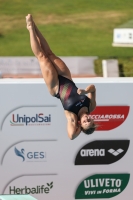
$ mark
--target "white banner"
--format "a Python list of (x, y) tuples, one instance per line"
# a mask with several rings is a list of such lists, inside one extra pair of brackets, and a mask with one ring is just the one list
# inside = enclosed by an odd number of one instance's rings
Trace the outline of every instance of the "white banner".
[(79, 88), (85, 88), (90, 84), (95, 84), (97, 91), (97, 107), (91, 116), (99, 126), (93, 134), (89, 135), (82, 133), (74, 140), (69, 139), (67, 133), (67, 121), (60, 100), (50, 95), (43, 80), (44, 79), (16, 80), (10, 80), (8, 79), (0, 80), (0, 171), (0, 195), (29, 195), (36, 199), (41, 200), (47, 199), (50, 200), (56, 199), (60, 200), (89, 199), (104, 199), (113, 198), (116, 200), (132, 200), (133, 190), (132, 191), (133, 180), (132, 176), (133, 170), (132, 154), (133, 150), (133, 145), (132, 143), (133, 137), (132, 133), (133, 129), (133, 79), (121, 78), (110, 78), (106, 79), (98, 78), (92, 78), (88, 79), (74, 79), (74, 81)]

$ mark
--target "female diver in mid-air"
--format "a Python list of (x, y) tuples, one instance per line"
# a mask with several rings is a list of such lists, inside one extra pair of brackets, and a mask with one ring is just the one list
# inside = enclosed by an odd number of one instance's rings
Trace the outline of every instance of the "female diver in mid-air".
[[(69, 70), (64, 62), (52, 52), (47, 42), (38, 29), (33, 20), (31, 14), (28, 14), (26, 17), (27, 28), (29, 32), (30, 36), (30, 40), (31, 48), (33, 52), (37, 59), (38, 59), (44, 80), (51, 95), (60, 99), (64, 108), (66, 119), (67, 117), (67, 127), (68, 135), (70, 139), (75, 139), (80, 133), (82, 131), (87, 134), (89, 134), (93, 133), (96, 127), (96, 126), (93, 121), (89, 115), (95, 108), (96, 106), (96, 90), (94, 85), (90, 85), (85, 89), (78, 89), (73, 81)], [(85, 95), (88, 94), (88, 97)]]

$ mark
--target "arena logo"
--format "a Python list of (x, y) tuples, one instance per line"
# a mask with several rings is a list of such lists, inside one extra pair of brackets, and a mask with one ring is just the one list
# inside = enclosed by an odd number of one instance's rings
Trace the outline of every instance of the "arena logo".
[(75, 195), (75, 199), (88, 199), (105, 198), (110, 198), (119, 195), (126, 187), (129, 181), (130, 175), (131, 174), (96, 174), (85, 179), (80, 183), (76, 191)]
[(98, 131), (102, 131), (111, 130), (121, 125), (126, 119), (128, 115), (129, 111), (129, 106), (97, 106), (95, 110), (90, 114), (91, 118), (95, 121), (98, 126), (96, 130)]
[(29, 162), (46, 162), (46, 152), (41, 151), (37, 152), (39, 151), (28, 151), (27, 153), (23, 147), (21, 150), (19, 150), (15, 147), (14, 149), (15, 155), (21, 158), (23, 163), (24, 161)]
[(107, 164), (111, 164), (121, 159), (126, 153), (129, 147), (130, 141), (128, 140), (98, 140), (89, 143), (82, 147), (78, 152), (75, 159), (75, 165), (92, 165)]
[(48, 116), (46, 116), (42, 113), (38, 113), (40, 114), (36, 114), (35, 116), (31, 116), (31, 117), (25, 115), (21, 116), (18, 114), (14, 115), (16, 114), (12, 114), (12, 120), (10, 121), (10, 125), (13, 126), (26, 126), (41, 125), (50, 125), (51, 123), (51, 117), (50, 113)]
[(53, 182), (49, 183), (46, 183), (46, 187), (45, 185), (38, 186), (31, 188), (26, 186), (23, 188), (18, 188), (14, 186), (15, 187), (11, 187), (10, 185), (9, 190), (9, 194), (13, 195), (28, 194), (48, 194), (53, 187)]

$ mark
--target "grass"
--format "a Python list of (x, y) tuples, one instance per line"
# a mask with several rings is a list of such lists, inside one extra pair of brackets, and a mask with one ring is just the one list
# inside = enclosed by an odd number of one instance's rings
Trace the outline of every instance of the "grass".
[(72, 0), (74, 1), (66, 0), (48, 0), (50, 1), (42, 0), (34, 0), (30, 1), (22, 0), (11, 0), (13, 1), (5, 0), (0, 0), (0, 27), (3, 27), (0, 30), (0, 56), (32, 56), (33, 54), (30, 47), (29, 40), (29, 35), (26, 29), (25, 21), (25, 17), (28, 13), (32, 13), (34, 19), (42, 33), (44, 34), (53, 51), (58, 55), (63, 56), (98, 56), (99, 58), (96, 62), (95, 66), (95, 70), (98, 75), (102, 74), (101, 73), (101, 59), (115, 58), (114, 57), (118, 59), (120, 64), (122, 63), (125, 76), (133, 76), (133, 68), (132, 64), (133, 58), (133, 52), (132, 48), (128, 48), (112, 47), (113, 35), (113, 29), (128, 21), (133, 19), (133, 1), (131, 0), (124, 1), (116, 0), (114, 2), (111, 0)]

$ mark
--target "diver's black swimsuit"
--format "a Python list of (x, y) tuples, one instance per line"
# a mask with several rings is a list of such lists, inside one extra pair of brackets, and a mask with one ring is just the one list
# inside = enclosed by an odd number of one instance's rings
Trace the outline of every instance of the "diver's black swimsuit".
[(59, 90), (57, 94), (54, 96), (60, 99), (62, 103), (64, 110), (65, 110), (75, 113), (78, 117), (78, 114), (79, 110), (83, 107), (87, 107), (88, 109), (88, 113), (89, 111), (90, 103), (90, 99), (85, 95), (80, 95), (77, 93), (77, 89), (78, 89), (73, 81), (70, 80), (60, 75), (58, 75), (59, 83)]

